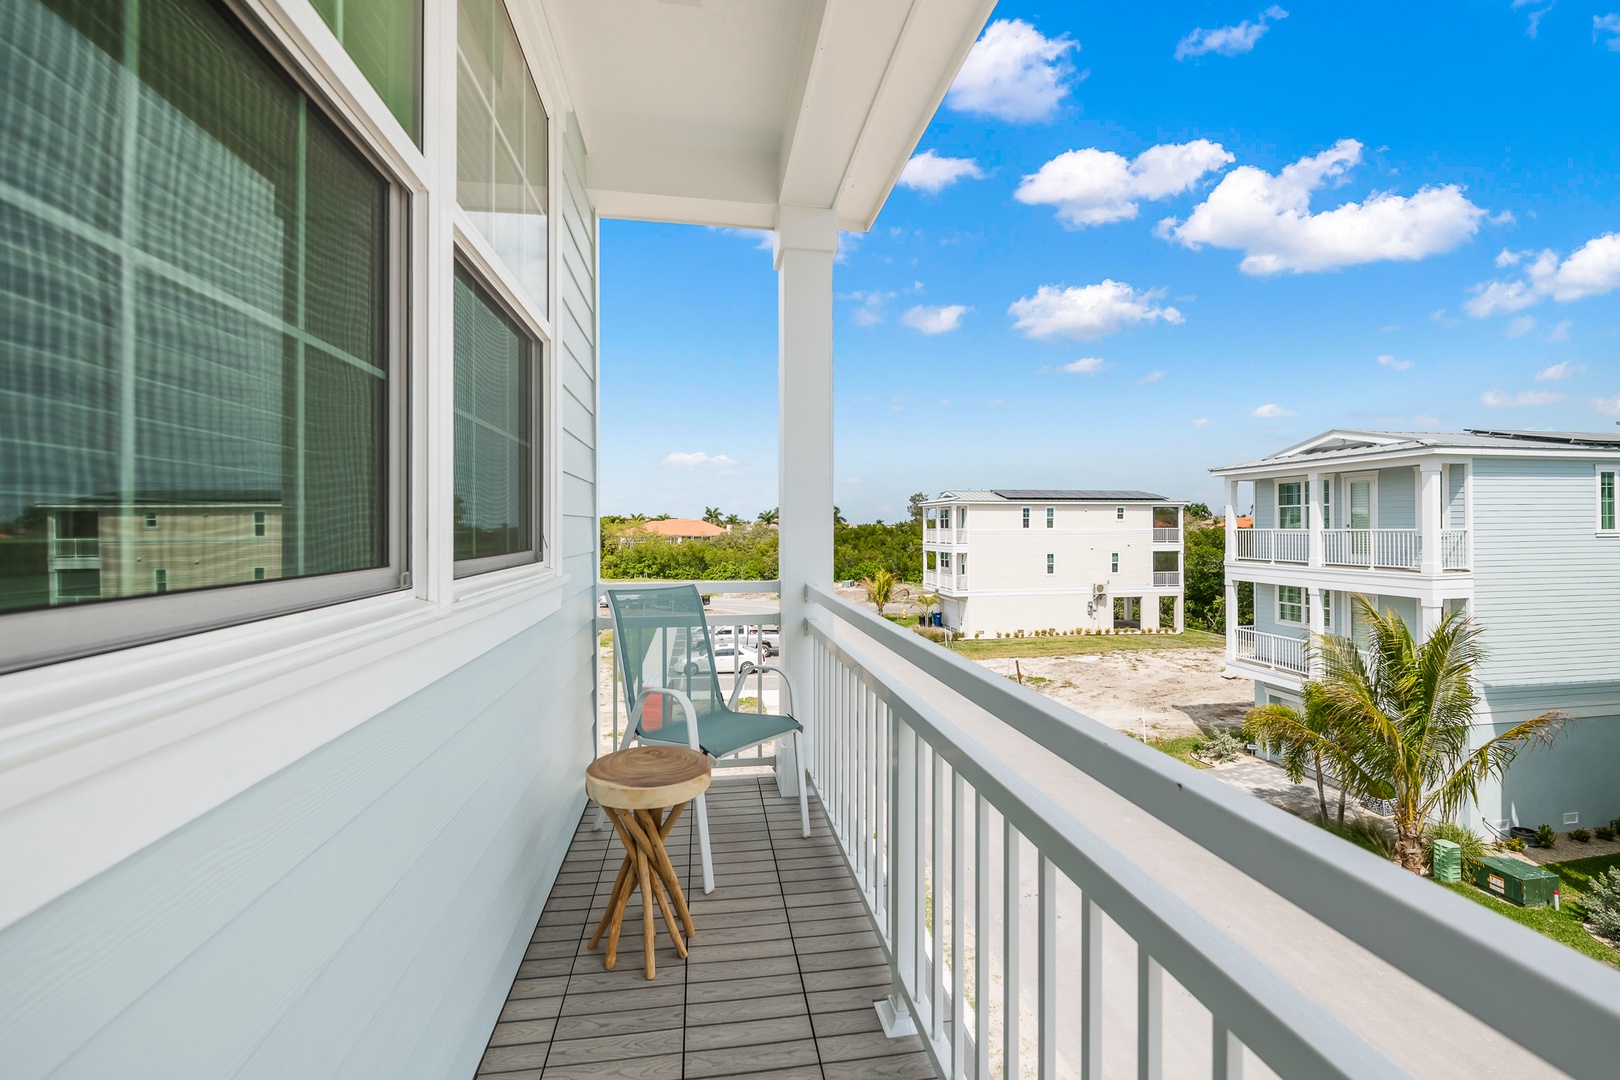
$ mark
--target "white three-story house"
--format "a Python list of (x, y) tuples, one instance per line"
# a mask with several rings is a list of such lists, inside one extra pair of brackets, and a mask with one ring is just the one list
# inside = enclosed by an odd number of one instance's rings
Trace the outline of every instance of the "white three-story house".
[(1054, 630), (1060, 633), (1117, 629), (1183, 629), (1181, 503), (1141, 490), (1011, 490), (947, 491), (924, 505), (924, 587), (939, 594), (944, 625), (968, 636), (988, 636)]
[[(1564, 709), (1575, 718), (1555, 745), (1521, 754), (1503, 784), (1489, 788), (1481, 807), (1464, 810), (1465, 821), (1496, 830), (1549, 823), (1561, 830), (1620, 817), (1620, 668), (1613, 646), (1620, 629), (1620, 530), (1616, 518), (1616, 477), (1620, 467), (1620, 435), (1470, 430), (1460, 434), (1334, 430), (1255, 461), (1211, 470), (1226, 481), (1227, 670), (1255, 679), (1255, 702), (1298, 703), (1301, 684), (1311, 676), (1310, 634), (1363, 635), (1352, 610), (1357, 593), (1400, 615), (1420, 638), (1454, 610), (1478, 620), (1488, 658), (1477, 673), (1484, 703), (1476, 721), (1481, 737), (1549, 709)], [(1238, 625), (1238, 582), (1254, 583), (1253, 624)], [(1234, 527), (1246, 497), (1252, 498), (1254, 528)]]

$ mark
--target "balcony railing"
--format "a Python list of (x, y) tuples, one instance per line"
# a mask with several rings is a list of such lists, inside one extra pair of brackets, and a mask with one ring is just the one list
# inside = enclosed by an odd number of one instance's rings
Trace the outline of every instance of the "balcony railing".
[(1175, 527), (1165, 528), (1155, 526), (1152, 531), (1152, 542), (1157, 543), (1179, 543), (1181, 539), (1181, 530)]
[(1175, 587), (1181, 585), (1181, 573), (1178, 569), (1171, 571), (1153, 571), (1153, 585), (1157, 587)]
[(51, 557), (56, 560), (74, 560), (100, 559), (100, 539), (95, 537), (53, 538), (51, 545)]
[(1468, 533), (1466, 529), (1446, 529), (1441, 531), (1441, 570), (1467, 570), (1470, 566), (1468, 555)]
[(1384, 569), (1418, 570), (1422, 563), (1422, 536), (1418, 529), (1332, 529), (1323, 531), (1323, 562), (1328, 565)]
[(1303, 529), (1237, 529), (1235, 533), (1235, 557), (1240, 560), (1251, 561), (1305, 564), (1309, 558), (1309, 532)]
[(1309, 659), (1306, 639), (1263, 632), (1250, 626), (1234, 628), (1234, 658), (1240, 661), (1302, 676), (1309, 674)]
[[(1182, 895), (1207, 895), (1212, 884), (1173, 891), (1161, 876), (1109, 842), (1128, 826), (1116, 820), (1107, 840), (1093, 830), (1104, 817), (1081, 816), (1068, 792), (1045, 787), (1013, 754), (1046, 753), (1076, 771), (1076, 783), (1097, 784), (1095, 799), (1123, 800), (1189, 859), (1211, 856), (1250, 887), (1256, 882), (1396, 970), (1375, 963), (1413, 1009), (1431, 1008), (1420, 984), (1476, 1018), (1483, 1039), (1509, 1039), (1573, 1076), (1612, 1076), (1612, 1041), (1599, 1035), (1620, 1021), (1620, 976), (1365, 852), (1324, 839), (1320, 830), (927, 642), (822, 589), (812, 586), (813, 713), (810, 766), (815, 788), (863, 895), (891, 974), (891, 997), (878, 1011), (900, 1031), (913, 1019), (940, 1077), (1027, 1075), (1057, 1076), (1058, 1044), (1077, 1032), (1081, 1075), (1099, 1076), (1106, 1001), (1134, 998), (1138, 1071), (1142, 1076), (1233, 1075), (1245, 1046), (1281, 1076), (1384, 1078), (1410, 1075), (1348, 1025), (1365, 1021), (1353, 1007), (1329, 1012), (1305, 986), (1311, 964), (1285, 978), (1265, 942), (1208, 919)], [(1165, 1006), (1171, 987), (1201, 1003), (1210, 1018), (1188, 1030), (1189, 1008)], [(1119, 930), (1131, 939), (1134, 965), (1106, 950), (1116, 949)], [(1408, 1036), (1423, 1038), (1425, 1019)]]

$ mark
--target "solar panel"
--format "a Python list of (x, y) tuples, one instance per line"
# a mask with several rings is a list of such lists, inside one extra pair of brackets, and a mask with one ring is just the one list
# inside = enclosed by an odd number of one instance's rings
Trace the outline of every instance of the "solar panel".
[(1165, 496), (1138, 490), (1114, 489), (1000, 489), (992, 491), (996, 496), (1013, 501), (1167, 501)]

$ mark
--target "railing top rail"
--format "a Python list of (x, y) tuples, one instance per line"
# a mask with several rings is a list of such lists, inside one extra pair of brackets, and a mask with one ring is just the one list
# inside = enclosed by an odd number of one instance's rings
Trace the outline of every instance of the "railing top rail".
[(632, 589), (661, 586), (690, 585), (696, 586), (702, 593), (720, 594), (733, 593), (780, 593), (780, 580), (714, 580), (689, 579), (677, 580), (647, 579), (598, 579), (598, 593), (619, 589)]
[(1280, 1075), (1383, 1078), (1409, 1075), (1349, 1028), (1127, 858), (989, 748), (979, 743), (932, 705), (874, 672), (860, 650), (812, 622), (809, 631), (1024, 836), (1163, 966)]
[(1613, 1076), (1612, 1045), (1604, 1038), (1567, 1038), (1566, 1031), (1611, 1031), (1620, 1019), (1620, 974), (1362, 851), (1324, 843), (1316, 828), (1027, 689), (989, 676), (982, 668), (816, 586), (806, 586), (809, 600), (1213, 853), (1570, 1075), (1595, 1078)]

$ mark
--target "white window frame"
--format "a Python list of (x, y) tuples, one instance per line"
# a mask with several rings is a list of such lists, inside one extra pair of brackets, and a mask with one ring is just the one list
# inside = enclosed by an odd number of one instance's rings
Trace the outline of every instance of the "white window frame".
[(939, 568), (942, 570), (949, 570), (951, 566), (951, 553), (948, 551), (939, 551)]
[[(1280, 625), (1301, 626), (1307, 625), (1309, 621), (1309, 589), (1303, 586), (1277, 585), (1275, 589), (1276, 622)], [(1294, 589), (1300, 592), (1300, 600), (1298, 605), (1300, 616), (1297, 620), (1286, 617), (1283, 613), (1284, 604), (1283, 595), (1283, 589)], [(1289, 607), (1297, 606), (1290, 602)]]
[(1273, 485), (1273, 527), (1278, 530), (1293, 530), (1283, 524), (1282, 513), (1284, 506), (1281, 497), (1284, 486), (1298, 485), (1300, 492), (1300, 503), (1287, 505), (1289, 509), (1298, 509), (1300, 516), (1300, 524), (1296, 528), (1301, 530), (1309, 528), (1309, 502), (1308, 481), (1301, 477), (1278, 478)]
[(965, 505), (957, 506), (956, 521), (956, 528), (959, 530), (965, 530), (966, 526), (968, 509)]
[(143, 523), (143, 527), (147, 529), (155, 529), (159, 528), (159, 518), (157, 514), (149, 512), (144, 514)]
[(1349, 493), (1351, 484), (1364, 482), (1369, 485), (1369, 520), (1368, 529), (1378, 529), (1378, 472), (1362, 472), (1342, 475), (1340, 479), (1344, 489), (1343, 496), (1343, 529), (1354, 528), (1350, 523), (1353, 504)]
[(1026, 506), (1022, 508), (1022, 529), (1030, 529), (1030, 508)]
[[(1620, 463), (1598, 463), (1594, 468), (1594, 487), (1595, 531), (1599, 537), (1620, 537)], [(1602, 487), (1604, 475), (1612, 476), (1611, 486), (1613, 525), (1605, 527), (1603, 523)]]
[(1119, 573), (1120, 553), (1116, 551), (1110, 553), (1110, 573), (1115, 574)]
[(1116, 506), (1115, 511), (1115, 521), (1123, 521), (1125, 518), (1125, 514), (1126, 508), (1123, 506)]
[(1055, 508), (1049, 506), (1045, 508), (1045, 513), (1046, 529), (1055, 529)]
[(1046, 553), (1046, 576), (1055, 576), (1055, 553)]

